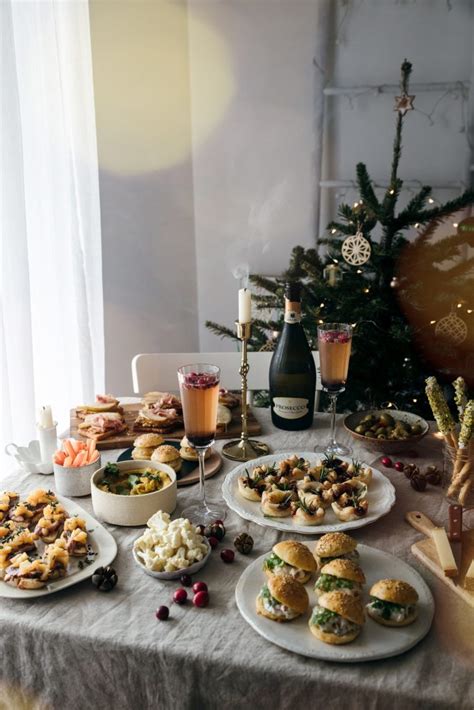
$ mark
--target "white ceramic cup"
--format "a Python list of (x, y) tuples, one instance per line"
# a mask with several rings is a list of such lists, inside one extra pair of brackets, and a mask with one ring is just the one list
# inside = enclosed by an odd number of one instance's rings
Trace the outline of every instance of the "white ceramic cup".
[(98, 459), (92, 463), (81, 467), (67, 467), (54, 463), (54, 475), (56, 491), (61, 495), (68, 497), (79, 497), (91, 495), (91, 477), (94, 472), (101, 467), (101, 458), (99, 454)]

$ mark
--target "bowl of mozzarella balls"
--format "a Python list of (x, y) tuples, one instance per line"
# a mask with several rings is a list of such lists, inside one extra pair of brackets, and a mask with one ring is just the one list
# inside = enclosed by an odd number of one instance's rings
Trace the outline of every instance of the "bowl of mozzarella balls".
[(207, 562), (211, 552), (211, 548), (206, 537), (200, 534), (199, 529), (186, 518), (178, 518), (171, 521), (169, 513), (159, 511), (148, 520), (145, 532), (135, 540), (133, 547), (133, 557), (138, 566), (147, 574), (160, 580), (171, 580), (179, 578), (185, 572), (191, 576), (202, 568)]

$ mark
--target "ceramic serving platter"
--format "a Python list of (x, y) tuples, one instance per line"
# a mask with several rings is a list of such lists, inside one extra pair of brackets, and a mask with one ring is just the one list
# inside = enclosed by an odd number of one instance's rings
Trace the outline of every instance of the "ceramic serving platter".
[(86, 523), (88, 534), (89, 549), (87, 558), (71, 557), (67, 575), (60, 579), (51, 582), (41, 589), (31, 590), (21, 590), (0, 580), (0, 597), (22, 599), (44, 596), (57, 592), (91, 577), (98, 567), (110, 565), (117, 553), (117, 546), (113, 537), (101, 524), (82, 508), (70, 499), (57, 495), (57, 499), (66, 510), (70, 517), (77, 516), (83, 519)]
[[(313, 465), (321, 461), (321, 455), (313, 452), (297, 452), (291, 451), (265, 456), (244, 464), (240, 464), (229, 473), (224, 481), (222, 489), (224, 498), (228, 506), (243, 518), (260, 525), (277, 529), (281, 531), (314, 535), (331, 532), (349, 530), (370, 524), (389, 512), (395, 502), (395, 489), (391, 482), (378, 470), (370, 466), (373, 473), (372, 480), (369, 486), (367, 498), (369, 503), (368, 514), (362, 518), (346, 522), (339, 521), (331, 508), (327, 509), (322, 524), (317, 526), (299, 525), (292, 522), (291, 516), (287, 518), (273, 518), (264, 516), (259, 503), (242, 498), (238, 490), (238, 478), (245, 473), (245, 469), (251, 470), (258, 465), (276, 463), (294, 454), (309, 461)], [(344, 460), (351, 462), (350, 457), (339, 457)]]
[[(360, 556), (360, 564), (366, 576), (366, 582), (363, 600), (364, 606), (369, 600), (368, 591), (376, 581), (385, 578), (396, 578), (407, 582), (415, 588), (419, 596), (419, 615), (413, 624), (403, 627), (390, 627), (382, 626), (366, 615), (366, 620), (360, 635), (351, 643), (344, 645), (333, 645), (325, 644), (314, 636), (309, 629), (308, 622), (316, 600), (313, 588), (315, 577), (306, 585), (310, 601), (309, 609), (306, 614), (290, 622), (278, 623), (256, 613), (256, 598), (267, 578), (262, 569), (263, 560), (268, 555), (262, 555), (246, 568), (238, 582), (235, 594), (237, 606), (242, 616), (253, 629), (265, 639), (291, 652), (317, 659), (340, 662), (362, 662), (391, 657), (407, 651), (420, 642), (430, 629), (434, 612), (434, 601), (430, 590), (418, 572), (402, 560), (386, 552), (364, 545), (357, 545)], [(316, 541), (306, 543), (313, 551)]]

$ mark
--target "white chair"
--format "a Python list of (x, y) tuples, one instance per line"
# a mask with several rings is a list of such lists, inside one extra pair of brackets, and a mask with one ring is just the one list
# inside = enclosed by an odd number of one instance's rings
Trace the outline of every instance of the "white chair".
[[(196, 363), (207, 363), (216, 365), (221, 369), (221, 384), (231, 390), (239, 390), (241, 386), (241, 379), (239, 374), (240, 354), (237, 350), (233, 352), (199, 353), (148, 353), (135, 355), (131, 362), (133, 387), (134, 392), (142, 394), (148, 391), (176, 391), (178, 387), (176, 369), (182, 365)], [(268, 389), (268, 375), (272, 352), (257, 352), (253, 351), (248, 353), (248, 360), (250, 368), (248, 376), (248, 389), (250, 394), (256, 390)], [(319, 365), (319, 353), (315, 350), (313, 354), (317, 373), (315, 408), (317, 412), (319, 404), (319, 395), (321, 388)]]

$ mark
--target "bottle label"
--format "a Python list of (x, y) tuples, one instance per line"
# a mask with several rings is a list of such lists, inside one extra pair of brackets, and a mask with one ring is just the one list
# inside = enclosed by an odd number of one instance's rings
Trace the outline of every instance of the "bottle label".
[(308, 412), (308, 404), (309, 400), (304, 398), (280, 397), (274, 397), (273, 400), (275, 414), (284, 419), (298, 419), (304, 417)]
[(291, 301), (285, 299), (285, 308), (284, 321), (287, 323), (299, 323), (301, 320), (301, 302)]

